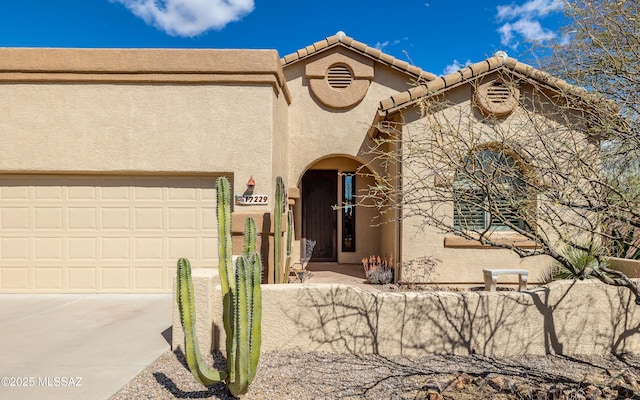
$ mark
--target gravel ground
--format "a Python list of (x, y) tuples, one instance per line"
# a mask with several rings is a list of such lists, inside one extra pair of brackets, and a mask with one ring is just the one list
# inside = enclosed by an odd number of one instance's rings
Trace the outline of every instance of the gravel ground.
[[(244, 399), (268, 400), (273, 399), (427, 399), (431, 400), (448, 399), (464, 400), (492, 399), (640, 399), (640, 356), (603, 357), (524, 356), (509, 358), (494, 358), (479, 356), (433, 356), (421, 358), (340, 355), (331, 353), (282, 351), (263, 353), (257, 375)], [(168, 351), (109, 400), (141, 399), (230, 399), (223, 383), (206, 388), (195, 382), (185, 365), (183, 355)], [(208, 358), (206, 362), (224, 369), (224, 359), (220, 356)]]

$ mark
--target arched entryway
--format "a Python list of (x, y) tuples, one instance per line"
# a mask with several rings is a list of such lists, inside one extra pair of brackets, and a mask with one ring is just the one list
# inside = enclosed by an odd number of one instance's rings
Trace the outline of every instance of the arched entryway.
[(310, 261), (315, 262), (346, 264), (359, 264), (362, 258), (373, 254), (382, 256), (381, 241), (383, 228), (379, 224), (380, 220), (376, 218), (378, 212), (375, 208), (360, 204), (362, 197), (370, 185), (374, 184), (374, 180), (360, 161), (348, 156), (331, 156), (313, 162), (300, 178), (299, 185), (301, 192), (301, 199), (298, 210), (303, 258), (305, 250), (304, 242), (308, 241), (316, 242)]

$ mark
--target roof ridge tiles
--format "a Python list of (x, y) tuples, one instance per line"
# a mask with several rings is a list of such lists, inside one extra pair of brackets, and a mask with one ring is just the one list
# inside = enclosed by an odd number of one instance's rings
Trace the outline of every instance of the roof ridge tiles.
[(422, 97), (467, 81), (475, 78), (480, 75), (503, 68), (520, 73), (542, 83), (553, 86), (559, 90), (568, 91), (583, 96), (587, 93), (584, 89), (578, 87), (570, 84), (562, 79), (555, 77), (530, 65), (520, 62), (516, 59), (509, 57), (503, 52), (498, 52), (493, 56), (481, 61), (466, 66), (452, 73), (440, 76), (421, 85), (416, 86), (405, 91), (394, 95), (387, 99), (380, 101), (378, 111), (384, 113), (394, 108), (408, 105)]
[(378, 49), (371, 47), (344, 34), (344, 32), (339, 32), (335, 34), (304, 48), (300, 49), (281, 58), (281, 62), (283, 66), (289, 65), (323, 50), (333, 46), (340, 45), (350, 48), (368, 57), (406, 73), (428, 81), (436, 80), (438, 76), (385, 53)]

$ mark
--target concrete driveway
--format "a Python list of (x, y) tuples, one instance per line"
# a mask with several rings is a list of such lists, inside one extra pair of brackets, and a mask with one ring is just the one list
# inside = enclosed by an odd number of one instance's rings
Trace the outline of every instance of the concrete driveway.
[(172, 318), (172, 294), (78, 295), (24, 295), (2, 294), (0, 298), (0, 398), (17, 400), (28, 399), (107, 399), (170, 348), (170, 337)]

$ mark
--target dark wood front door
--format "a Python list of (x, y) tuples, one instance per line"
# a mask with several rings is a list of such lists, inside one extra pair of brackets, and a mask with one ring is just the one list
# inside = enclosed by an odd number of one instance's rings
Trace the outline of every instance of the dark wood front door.
[(333, 262), (337, 261), (337, 212), (331, 207), (337, 203), (337, 170), (310, 170), (305, 173), (302, 180), (302, 191), (303, 237), (307, 239), (317, 241), (310, 261), (316, 261)]

